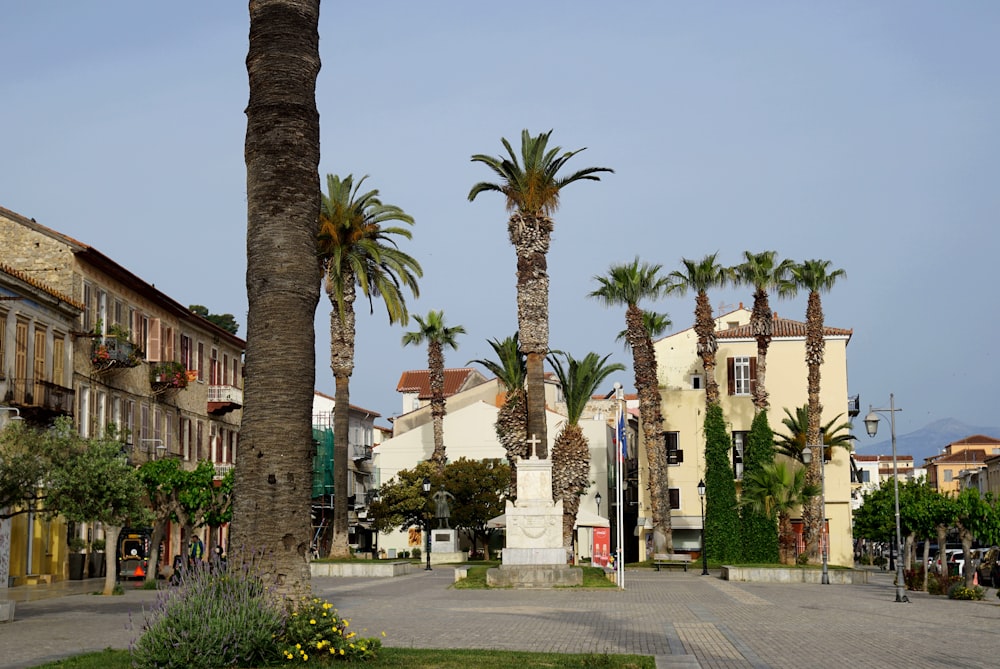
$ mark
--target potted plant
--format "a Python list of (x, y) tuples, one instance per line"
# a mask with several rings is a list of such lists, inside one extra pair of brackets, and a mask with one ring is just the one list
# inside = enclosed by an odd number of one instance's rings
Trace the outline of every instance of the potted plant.
[(188, 381), (187, 371), (183, 363), (175, 361), (168, 361), (154, 364), (150, 368), (150, 380), (151, 386), (155, 389), (186, 388)]
[(79, 537), (69, 537), (67, 544), (70, 552), (68, 556), (69, 576), (70, 580), (82, 580), (84, 576), (84, 571), (86, 556), (82, 551), (86, 548), (87, 544), (85, 540)]
[(101, 577), (105, 575), (104, 571), (106, 562), (105, 557), (105, 552), (106, 543), (104, 539), (95, 539), (91, 544), (92, 551), (90, 558), (89, 572), (91, 577)]

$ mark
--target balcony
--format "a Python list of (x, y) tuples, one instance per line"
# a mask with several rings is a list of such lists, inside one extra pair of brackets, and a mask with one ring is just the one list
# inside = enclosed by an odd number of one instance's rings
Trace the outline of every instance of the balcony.
[(222, 385), (209, 385), (208, 390), (207, 409), (208, 413), (215, 415), (220, 415), (228, 413), (234, 410), (242, 408), (243, 402), (243, 397), (242, 390), (234, 386)]
[(371, 460), (373, 453), (373, 449), (371, 446), (359, 445), (352, 445), (352, 459), (356, 461)]
[(96, 337), (92, 343), (91, 361), (95, 373), (106, 373), (118, 370), (136, 367), (142, 360), (142, 352), (128, 340), (118, 337)]
[(189, 373), (181, 362), (169, 361), (153, 364), (150, 368), (150, 382), (151, 388), (154, 394), (159, 394), (175, 390), (187, 388), (189, 377)]
[(860, 395), (855, 395), (848, 398), (848, 415), (852, 418), (858, 416), (860, 413)]
[(75, 391), (47, 381), (40, 381), (36, 382), (32, 379), (9, 378), (6, 382), (6, 392), (3, 398), (4, 403), (10, 406), (19, 408), (25, 419), (47, 421), (59, 415), (70, 416), (73, 412)]
[(214, 465), (215, 472), (213, 478), (213, 479), (217, 481), (221, 481), (229, 472), (233, 470), (235, 465), (230, 463), (222, 464), (218, 463)]

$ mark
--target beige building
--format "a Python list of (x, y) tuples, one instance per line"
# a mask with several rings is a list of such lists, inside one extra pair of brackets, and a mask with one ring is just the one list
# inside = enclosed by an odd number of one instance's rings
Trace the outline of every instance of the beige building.
[[(669, 484), (671, 491), (674, 550), (700, 551), (701, 501), (695, 488), (705, 475), (704, 446), (705, 380), (693, 327), (654, 342), (668, 448), (682, 452), (682, 461), (669, 467)], [(726, 426), (733, 440), (732, 461), (737, 487), (742, 476), (742, 449), (754, 416), (751, 389), (756, 382), (756, 342), (749, 329), (750, 311), (742, 306), (716, 319), (718, 344), (716, 375)], [(773, 431), (782, 432), (785, 407), (793, 412), (807, 402), (807, 367), (805, 361), (805, 324), (774, 315), (774, 336), (768, 350), (766, 383), (770, 402), (769, 421)], [(851, 471), (849, 453), (842, 449), (833, 449), (833, 459), (825, 465), (825, 503), (830, 535), (830, 563), (844, 565), (853, 565), (851, 529)], [(849, 406), (846, 347), (853, 331), (826, 326), (824, 334), (826, 345), (822, 369), (821, 402), (824, 408), (823, 424), (842, 414), (856, 415), (856, 405)], [(648, 514), (649, 498), (645, 483), (649, 469), (644, 447), (639, 453), (640, 517)], [(646, 558), (648, 527), (638, 527), (641, 560)]]
[[(66, 297), (80, 309), (68, 329), (43, 329), (36, 323), (27, 322), (23, 337), (21, 321), (7, 315), (7, 327), (17, 329), (5, 358), (10, 374), (1, 382), (7, 405), (18, 407), (26, 416), (37, 416), (39, 425), (48, 422), (54, 396), (63, 397), (62, 412), (72, 416), (78, 431), (84, 437), (103, 435), (111, 425), (121, 435), (131, 461), (138, 465), (151, 458), (174, 457), (193, 469), (199, 460), (211, 461), (220, 479), (236, 462), (242, 406), (244, 340), (186, 308), (96, 249), (6, 209), (0, 208), (0, 239), (4, 240), (2, 263)], [(175, 526), (164, 541), (163, 562), (180, 550), (182, 536)], [(76, 527), (75, 532), (86, 540), (102, 538), (101, 527)], [(224, 527), (218, 535), (205, 537), (206, 546), (226, 539)], [(66, 577), (64, 562), (55, 577)]]
[[(924, 459), (928, 482), (936, 491), (956, 493), (962, 489), (961, 480), (975, 473), (978, 487), (978, 475), (981, 470), (987, 470), (987, 459), (1000, 453), (1000, 439), (982, 435), (973, 435), (947, 445), (940, 454)], [(981, 488), (986, 489), (985, 483)]]
[[(852, 500), (852, 510), (858, 509), (861, 505), (865, 495), (880, 487), (884, 481), (892, 481), (893, 475), (893, 459), (891, 455), (861, 455), (856, 453), (851, 456), (854, 462), (855, 478), (855, 485)], [(897, 454), (895, 467), (901, 484), (907, 481), (914, 481), (926, 477), (926, 471), (922, 468), (915, 468), (912, 455)]]

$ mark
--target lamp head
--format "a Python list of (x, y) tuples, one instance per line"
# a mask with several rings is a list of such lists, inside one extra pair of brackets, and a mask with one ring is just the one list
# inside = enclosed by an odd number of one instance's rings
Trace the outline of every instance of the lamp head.
[(597, 505), (600, 506), (600, 504), (602, 500), (602, 495), (598, 491), (595, 496), (595, 500)]
[(422, 483), (423, 492), (428, 493), (431, 488), (431, 482), (429, 477), (425, 476)]
[(803, 448), (802, 453), (802, 459), (803, 463), (807, 465), (811, 463), (812, 457), (812, 450), (808, 445)]
[(700, 480), (697, 485), (697, 491), (700, 497), (704, 497), (706, 493), (706, 486), (703, 480)]
[(879, 416), (873, 411), (868, 414), (864, 420), (867, 432), (870, 437), (874, 437), (876, 436), (879, 420)]

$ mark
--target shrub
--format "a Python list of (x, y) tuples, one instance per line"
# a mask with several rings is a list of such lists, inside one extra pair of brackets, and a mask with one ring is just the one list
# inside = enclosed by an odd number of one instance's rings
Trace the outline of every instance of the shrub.
[(214, 572), (206, 565), (197, 564), (189, 570), (178, 588), (162, 590), (153, 608), (145, 613), (141, 636), (131, 645), (132, 667), (166, 669), (189, 667), (196, 669), (211, 669), (233, 666), (260, 666), (280, 658), (275, 640), (281, 633), (284, 624), (285, 614), (275, 595), (263, 585), (257, 559), (250, 559), (241, 568), (232, 568), (223, 573)]
[(421, 555), (421, 549), (417, 548), (414, 548), (411, 552), (411, 556), (415, 559), (420, 559)]
[(904, 570), (904, 581), (907, 589), (913, 591), (923, 591), (924, 568), (919, 566), (914, 569)]
[(928, 576), (928, 581), (927, 590), (929, 594), (936, 595), (946, 595), (950, 587), (955, 584), (960, 583), (962, 579), (956, 576), (944, 576), (931, 572)]
[(323, 664), (334, 661), (361, 661), (374, 659), (381, 647), (381, 640), (374, 638), (360, 638), (354, 631), (348, 631), (350, 621), (339, 617), (329, 602), (316, 598), (303, 598), (297, 607), (289, 613), (281, 641), (280, 652), (285, 661), (319, 663)]
[(964, 600), (983, 600), (985, 592), (984, 589), (978, 586), (969, 587), (965, 586), (964, 582), (959, 582), (952, 585), (948, 588), (947, 595), (949, 599)]

